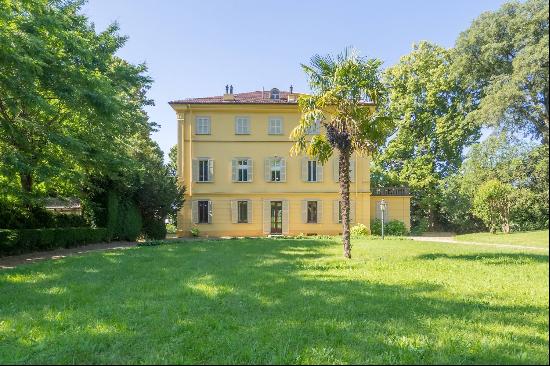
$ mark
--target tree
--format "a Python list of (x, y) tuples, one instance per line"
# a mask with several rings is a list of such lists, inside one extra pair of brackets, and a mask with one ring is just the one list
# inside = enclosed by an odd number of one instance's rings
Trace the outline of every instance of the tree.
[(427, 216), (430, 229), (434, 229), (439, 220), (440, 183), (444, 178), (457, 172), (462, 162), (462, 152), (464, 147), (476, 141), (479, 135), (479, 127), (475, 124), (467, 121), (465, 117), (469, 110), (470, 98), (452, 71), (453, 52), (425, 41), (413, 46), (413, 51), (408, 55), (402, 57), (398, 64), (386, 70), (384, 78), (389, 90), (390, 108), (391, 114), (398, 119), (397, 130), (385, 147), (383, 153), (376, 157), (373, 172), (394, 184), (406, 184), (411, 188), (412, 194), (413, 222)]
[(21, 198), (32, 202), (38, 184), (63, 177), (63, 182), (73, 182), (75, 188), (83, 177), (99, 170), (106, 171), (126, 162), (125, 145), (128, 138), (137, 133), (149, 134), (154, 126), (148, 119), (143, 107), (152, 103), (145, 94), (151, 83), (144, 65), (133, 66), (115, 55), (127, 38), (118, 35), (118, 28), (115, 23), (99, 34), (79, 12), (82, 1), (61, 1), (45, 0), (29, 1), (3, 0), (0, 15), (0, 154), (4, 175), (19, 177)]
[(483, 220), (493, 234), (499, 227), (505, 233), (510, 233), (510, 219), (512, 207), (512, 201), (513, 187), (509, 184), (503, 183), (495, 179), (488, 181), (478, 188), (475, 194), (473, 204), (473, 211), (476, 216)]
[[(309, 79), (309, 84), (312, 91), (312, 95), (300, 95), (298, 103), (302, 113), (299, 124), (291, 133), (291, 137), (295, 142), (291, 150), (293, 154), (305, 153), (325, 164), (336, 149), (339, 154), (339, 176), (341, 200), (341, 212), (343, 227), (343, 237), (344, 257), (351, 258), (350, 232), (349, 170), (350, 158), (353, 152), (363, 153), (375, 153), (384, 142), (391, 128), (392, 120), (384, 112), (386, 90), (380, 79), (381, 60), (361, 58), (352, 50), (348, 50), (334, 58), (330, 56), (313, 56), (309, 65), (301, 65)], [(324, 128), (325, 132), (308, 139), (307, 130), (318, 121)]]
[(169, 173), (172, 177), (177, 175), (177, 151), (178, 145), (176, 144), (170, 148), (169, 155), (169, 160), (168, 165)]
[(466, 31), (461, 33), (456, 43), (456, 67), (466, 88), (473, 96), (475, 110), (468, 115), (468, 120), (480, 124), (498, 126), (507, 126), (514, 130), (520, 130), (548, 145), (549, 121), (549, 6), (547, 0), (528, 0), (524, 2), (515, 1), (504, 4), (500, 9), (494, 12), (487, 12), (478, 17)]

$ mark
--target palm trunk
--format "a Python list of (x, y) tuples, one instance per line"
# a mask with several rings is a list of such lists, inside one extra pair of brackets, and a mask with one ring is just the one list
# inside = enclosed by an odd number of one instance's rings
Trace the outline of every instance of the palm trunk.
[(349, 193), (350, 179), (349, 175), (350, 151), (340, 151), (339, 162), (339, 176), (341, 199), (341, 213), (343, 228), (343, 237), (344, 257), (351, 260), (350, 226), (350, 200)]

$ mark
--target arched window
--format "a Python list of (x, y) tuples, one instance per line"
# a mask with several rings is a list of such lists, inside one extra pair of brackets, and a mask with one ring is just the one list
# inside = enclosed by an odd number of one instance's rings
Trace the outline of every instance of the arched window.
[(271, 90), (270, 99), (279, 99), (279, 94), (280, 96), (279, 89), (275, 88), (274, 88), (272, 89)]

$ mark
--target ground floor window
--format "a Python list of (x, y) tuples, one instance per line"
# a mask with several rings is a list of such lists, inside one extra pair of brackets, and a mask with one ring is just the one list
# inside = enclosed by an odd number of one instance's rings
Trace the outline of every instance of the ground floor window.
[(198, 223), (207, 223), (209, 222), (208, 218), (209, 214), (209, 202), (207, 201), (198, 201)]
[(308, 201), (307, 204), (307, 223), (317, 223), (317, 211), (318, 213), (317, 201)]
[(238, 223), (248, 223), (248, 201), (238, 201), (237, 205), (238, 213)]

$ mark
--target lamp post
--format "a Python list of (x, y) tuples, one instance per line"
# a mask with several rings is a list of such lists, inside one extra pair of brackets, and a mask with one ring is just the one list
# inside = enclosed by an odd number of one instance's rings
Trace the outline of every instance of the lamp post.
[(381, 218), (382, 216), (381, 223), (381, 228), (382, 240), (384, 240), (384, 232), (385, 216), (385, 212), (387, 208), (387, 204), (383, 198), (381, 202), (380, 201)]

